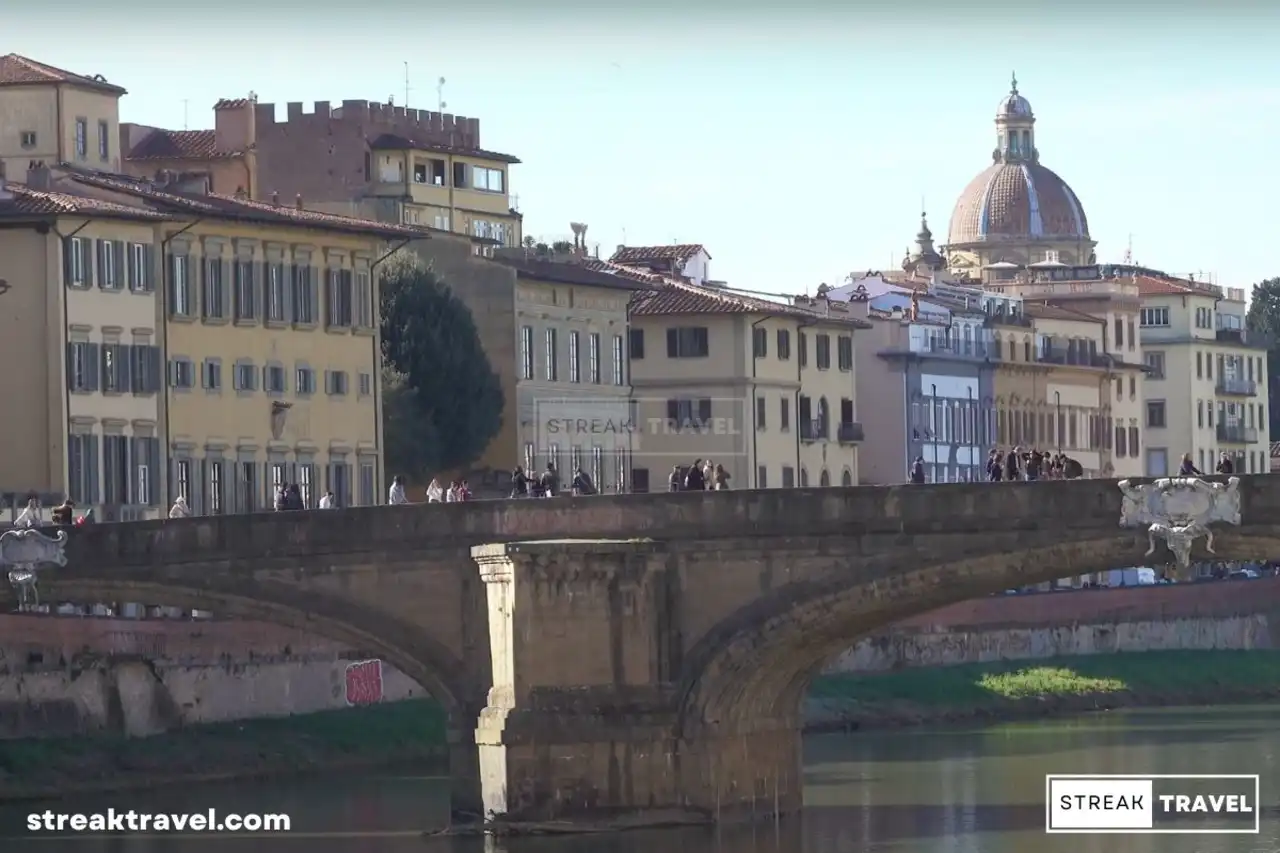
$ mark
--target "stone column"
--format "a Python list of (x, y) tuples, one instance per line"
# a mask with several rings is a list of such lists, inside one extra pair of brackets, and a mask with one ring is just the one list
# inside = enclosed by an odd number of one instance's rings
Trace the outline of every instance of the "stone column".
[(663, 677), (671, 668), (658, 660), (666, 645), (658, 641), (655, 603), (666, 572), (666, 557), (648, 541), (584, 541), (576, 540), (477, 546), (472, 552), (488, 589), (493, 683), (476, 732), (485, 815), (518, 820), (549, 819), (679, 803), (679, 769), (673, 746), (674, 701)]
[(573, 541), (481, 545), (471, 550), (488, 591), (493, 683), (476, 731), (484, 814), (514, 820), (599, 819), (620, 813), (660, 820), (693, 815), (705, 820), (793, 811), (799, 807), (801, 788), (800, 736), (796, 721), (750, 721), (749, 730), (724, 731), (700, 721), (682, 733), (677, 712), (684, 641), (678, 615), (680, 560), (661, 545), (644, 541)]

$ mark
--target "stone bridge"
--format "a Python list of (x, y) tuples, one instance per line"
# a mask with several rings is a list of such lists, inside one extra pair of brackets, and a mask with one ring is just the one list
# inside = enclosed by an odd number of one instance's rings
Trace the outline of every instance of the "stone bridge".
[[(450, 711), (457, 802), (463, 809), (542, 818), (650, 809), (695, 811), (711, 818), (797, 809), (801, 798), (800, 704), (810, 676), (860, 637), (890, 622), (947, 604), (1064, 576), (1170, 560), (1167, 549), (1147, 558), (1147, 531), (1119, 527), (1122, 496), (1114, 480), (737, 491), (420, 505), (96, 525), (73, 533), (66, 567), (41, 571), (40, 590), (44, 600), (141, 601), (185, 606), (299, 627), (380, 655), (432, 691)], [(1216, 552), (1222, 560), (1280, 556), (1280, 477), (1241, 477), (1242, 525), (1216, 527)]]

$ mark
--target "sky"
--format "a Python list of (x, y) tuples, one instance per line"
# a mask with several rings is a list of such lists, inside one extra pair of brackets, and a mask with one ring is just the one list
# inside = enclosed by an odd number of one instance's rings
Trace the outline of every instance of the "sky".
[(938, 243), (945, 243), (951, 210), (963, 187), (992, 161), (995, 110), (1016, 71), (1020, 91), (1034, 105), (1040, 161), (1066, 179), (1083, 202), (1100, 261), (1120, 261), (1131, 242), (1134, 262), (1170, 272), (1210, 277), (1222, 286), (1245, 287), (1280, 273), (1275, 246), (1280, 179), (1280, 4), (1229, 0), (1213, 3), (1118, 4), (1091, 0), (1062, 4), (981, 0), (972, 4), (800, 1), (789, 3), (654, 0), (642, 5), (559, 1), (445, 6), (389, 0), (327, 12), (322, 4), (225, 2), (195, 12), (148, 0), (104, 8), (73, 0), (52, 16), (35, 7), (8, 13), (1, 49), (122, 85), (121, 120), (180, 129), (212, 127), (214, 101), (256, 93), (263, 102), (359, 99), (405, 103), (407, 62), (409, 107), (436, 109), (442, 93), (448, 112), (480, 119), (482, 146), (518, 156), (509, 181), (529, 235), (550, 241), (569, 237), (571, 220), (588, 223), (588, 238), (606, 256), (619, 244), (702, 243), (712, 256), (711, 274), (737, 288), (799, 294), (858, 272), (897, 266), (918, 229), (922, 204)]

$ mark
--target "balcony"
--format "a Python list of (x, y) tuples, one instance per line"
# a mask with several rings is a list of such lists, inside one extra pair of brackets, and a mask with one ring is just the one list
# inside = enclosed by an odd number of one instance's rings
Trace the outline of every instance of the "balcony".
[(1245, 396), (1252, 397), (1257, 395), (1257, 383), (1253, 380), (1229, 378), (1220, 378), (1215, 386), (1217, 394), (1225, 396)]
[(1042, 347), (1037, 352), (1036, 361), (1043, 364), (1105, 368), (1111, 368), (1116, 360), (1112, 356), (1099, 352), (1092, 353), (1056, 347)]
[(1247, 342), (1247, 334), (1245, 330), (1241, 328), (1218, 328), (1215, 333), (1216, 341), (1224, 343), (1233, 343), (1243, 345)]
[(838, 424), (837, 433), (838, 441), (843, 444), (850, 444), (860, 442), (864, 440), (864, 431), (862, 423), (852, 422)]
[(801, 420), (799, 424), (800, 430), (800, 437), (802, 441), (810, 442), (814, 442), (828, 439), (829, 435), (827, 425), (820, 420)]
[(999, 358), (1000, 354), (993, 340), (950, 340), (934, 337), (929, 337), (919, 341), (912, 341), (914, 351), (924, 355), (980, 361)]
[(1258, 429), (1236, 425), (1225, 425), (1219, 424), (1216, 429), (1216, 434), (1218, 442), (1233, 444), (1252, 444), (1258, 441)]

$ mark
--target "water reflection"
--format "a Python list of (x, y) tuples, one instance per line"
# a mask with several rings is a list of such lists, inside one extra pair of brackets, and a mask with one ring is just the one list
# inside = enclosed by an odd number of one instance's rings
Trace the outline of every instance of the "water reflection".
[(330, 777), (270, 783), (190, 786), (140, 794), (68, 799), (39, 809), (88, 812), (114, 808), (171, 812), (205, 811), (286, 813), (292, 815), (295, 832), (289, 836), (236, 837), (166, 836), (34, 841), (21, 833), (28, 805), (0, 808), (0, 850), (92, 853), (202, 853), (241, 843), (256, 850), (304, 850), (314, 853), (597, 853), (605, 847), (618, 853), (966, 853), (1230, 853), (1280, 852), (1280, 816), (1275, 808), (1264, 809), (1261, 836), (1049, 836), (1044, 833), (1044, 776), (1048, 773), (1261, 773), (1265, 806), (1274, 803), (1280, 782), (1275, 763), (1280, 741), (1271, 707), (1187, 709), (1092, 715), (1071, 719), (963, 730), (941, 729), (816, 737), (807, 742), (806, 808), (802, 816), (774, 824), (600, 836), (508, 840), (428, 839), (421, 831), (446, 819), (446, 781), (403, 773)]

